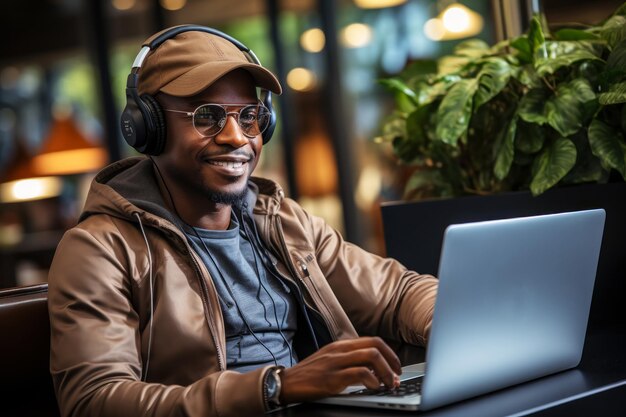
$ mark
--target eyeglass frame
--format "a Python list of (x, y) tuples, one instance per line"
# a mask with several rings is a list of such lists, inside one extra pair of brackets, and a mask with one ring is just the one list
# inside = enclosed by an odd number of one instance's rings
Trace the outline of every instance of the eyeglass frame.
[[(241, 111), (249, 107), (262, 107), (270, 114), (269, 110), (263, 103), (259, 102), (255, 104), (233, 104), (205, 103), (196, 107), (193, 112), (171, 109), (163, 109), (163, 111), (179, 113), (192, 118), (192, 125), (198, 134), (203, 137), (214, 137), (221, 133), (227, 122), (228, 115), (237, 115), (235, 119), (244, 136), (250, 138), (254, 138), (262, 134), (266, 130), (270, 123), (268, 123), (262, 130), (258, 124), (258, 116), (257, 119), (257, 126), (259, 129), (259, 133), (255, 135), (250, 135), (246, 133), (240, 123), (240, 119)], [(196, 127), (194, 115), (198, 109), (208, 105), (214, 105), (222, 108), (226, 116), (218, 121), (219, 130), (215, 133), (209, 136), (204, 134)], [(228, 112), (227, 107), (240, 107), (239, 111)]]

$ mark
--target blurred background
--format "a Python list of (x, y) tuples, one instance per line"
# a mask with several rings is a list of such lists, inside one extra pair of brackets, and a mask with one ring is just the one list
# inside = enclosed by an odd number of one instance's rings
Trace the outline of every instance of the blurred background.
[(525, 31), (531, 13), (542, 10), (550, 24), (595, 23), (604, 19), (621, 4), (622, 0), (255, 0), (22, 0), (0, 2), (0, 139), (0, 288), (45, 282), (54, 251), (64, 231), (75, 224), (94, 174), (108, 163), (137, 154), (122, 140), (118, 118), (125, 104), (124, 88), (127, 75), (144, 39), (160, 29), (179, 24), (198, 24), (214, 27), (237, 38), (254, 51), (262, 63), (279, 77), (285, 93), (273, 99), (280, 120), (272, 141), (265, 148), (255, 175), (272, 178), (284, 186), (286, 194), (339, 230), (346, 239), (384, 256), (379, 203), (402, 199), (403, 170), (388, 147), (374, 141), (394, 99), (377, 81), (401, 72), (414, 62), (429, 62), (450, 52), (458, 42), (476, 37), (490, 44)]

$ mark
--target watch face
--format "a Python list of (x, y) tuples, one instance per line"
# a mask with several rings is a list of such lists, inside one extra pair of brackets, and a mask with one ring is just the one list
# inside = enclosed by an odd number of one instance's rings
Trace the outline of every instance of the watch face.
[(266, 383), (267, 394), (269, 398), (273, 398), (275, 396), (277, 389), (277, 382), (276, 380), (277, 376), (275, 372), (273, 371), (272, 370), (268, 376)]

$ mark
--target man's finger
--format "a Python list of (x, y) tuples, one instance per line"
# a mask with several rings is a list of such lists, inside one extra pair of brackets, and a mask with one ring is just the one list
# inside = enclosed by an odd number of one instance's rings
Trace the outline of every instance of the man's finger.
[(342, 381), (342, 390), (346, 388), (347, 386), (360, 384), (365, 385), (369, 389), (378, 389), (380, 386), (380, 382), (378, 378), (371, 372), (369, 368), (365, 367), (352, 367), (341, 371), (337, 373), (338, 378)]
[(340, 352), (348, 352), (366, 348), (374, 347), (379, 350), (389, 365), (396, 373), (401, 374), (401, 364), (399, 359), (393, 350), (379, 337), (361, 337), (361, 338), (338, 341), (326, 346), (327, 351)]
[(370, 347), (347, 352), (335, 353), (328, 358), (328, 365), (335, 369), (353, 369), (364, 368), (374, 375), (378, 382), (382, 382), (389, 387), (393, 386), (396, 374), (387, 362), (382, 354), (375, 347)]

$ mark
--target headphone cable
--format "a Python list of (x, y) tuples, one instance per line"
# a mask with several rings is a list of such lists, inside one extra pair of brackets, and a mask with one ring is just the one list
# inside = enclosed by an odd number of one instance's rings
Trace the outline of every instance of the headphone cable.
[[(222, 275), (216, 262), (207, 247), (203, 239), (199, 235), (196, 228), (186, 223), (179, 214), (168, 186), (158, 166), (152, 157), (148, 156), (152, 162), (164, 186), (173, 209), (176, 216), (182, 223), (192, 230), (202, 245), (203, 245), (208, 257), (210, 258), (216, 269), (229, 294), (233, 300), (239, 314), (251, 335), (269, 352), (275, 364), (278, 365), (278, 361), (273, 353), (256, 335), (247, 321), (232, 292), (230, 287)], [(225, 301), (220, 297), (225, 306), (226, 305)], [(216, 291), (218, 295), (219, 297), (219, 292)], [(291, 354), (291, 348), (289, 350)]]

